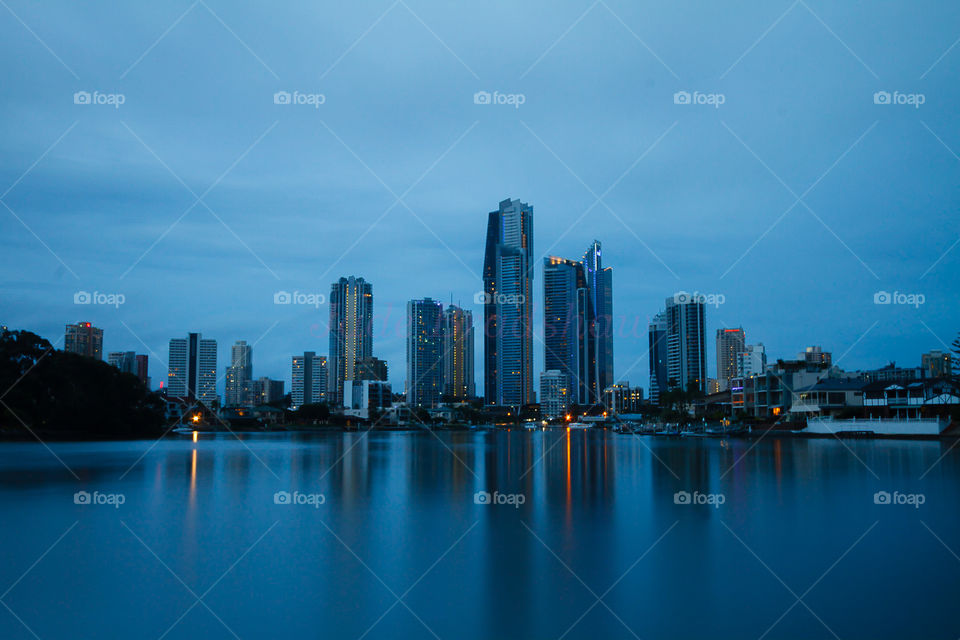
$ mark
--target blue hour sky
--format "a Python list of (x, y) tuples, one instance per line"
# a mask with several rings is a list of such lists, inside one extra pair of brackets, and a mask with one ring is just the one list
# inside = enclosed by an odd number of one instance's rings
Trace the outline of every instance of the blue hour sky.
[[(84, 320), (104, 328), (104, 349), (149, 352), (154, 384), (165, 378), (168, 339), (194, 330), (219, 341), (221, 373), (235, 339), (254, 343), (254, 374), (289, 380), (290, 355), (307, 350), (327, 353), (327, 306), (273, 304), (276, 291), (328, 295), (333, 280), (352, 273), (373, 282), (375, 305), (374, 354), (388, 361), (395, 390), (402, 390), (405, 373), (405, 301), (416, 296), (458, 301), (480, 315), (472, 296), (480, 289), (486, 214), (507, 196), (533, 204), (537, 333), (542, 330), (542, 255), (579, 258), (593, 238), (603, 241), (605, 265), (614, 267), (616, 376), (647, 387), (646, 324), (676, 290), (712, 294), (723, 303), (708, 308), (708, 369), (714, 374), (713, 332), (723, 326), (744, 326), (749, 343), (764, 342), (771, 358), (794, 356), (807, 345), (820, 344), (846, 369), (919, 364), (921, 352), (943, 348), (957, 336), (960, 251), (960, 84), (960, 5), (938, 2), (832, 3), (823, 1), (638, 3), (625, 1), (440, 3), (412, 0), (354, 3), (122, 2), (4, 2), (0, 10), (0, 110), (0, 323), (62, 342), (64, 323)], [(123, 305), (74, 304), (78, 291), (123, 295)], [(477, 337), (477, 383), (482, 389), (482, 341)], [(901, 293), (888, 304), (874, 304), (877, 292)], [(542, 369), (542, 349), (537, 342), (535, 369)]]

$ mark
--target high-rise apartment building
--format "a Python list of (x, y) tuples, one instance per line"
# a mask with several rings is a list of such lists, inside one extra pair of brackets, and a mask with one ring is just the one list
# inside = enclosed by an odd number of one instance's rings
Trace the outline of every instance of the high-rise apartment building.
[(300, 356), (292, 356), (291, 389), (291, 409), (295, 409), (305, 404), (315, 404), (326, 402), (327, 380), (328, 380), (327, 361), (326, 356), (317, 356), (315, 352), (309, 351)]
[(612, 268), (602, 266), (602, 258), (601, 243), (595, 239), (588, 248), (582, 260), (587, 288), (588, 389), (588, 402), (595, 404), (603, 403), (603, 390), (614, 384), (613, 365), (613, 337)]
[(588, 403), (589, 391), (588, 298), (589, 298), (584, 271), (583, 263), (553, 256), (544, 258), (543, 270), (544, 282), (544, 372), (541, 376), (541, 389), (545, 373), (560, 371), (567, 377), (568, 381), (565, 385), (571, 402), (581, 404)]
[(443, 310), (442, 323), (442, 395), (453, 400), (465, 400), (475, 395), (474, 369), (474, 332), (472, 312), (451, 304)]
[(359, 277), (350, 276), (341, 278), (331, 285), (329, 335), (329, 364), (330, 370), (328, 390), (331, 403), (339, 406), (343, 404), (343, 381), (356, 379), (356, 362), (372, 356), (372, 329), (373, 307), (372, 285)]
[(741, 375), (738, 365), (738, 356), (745, 351), (745, 333), (743, 328), (729, 329), (723, 329), (717, 329), (716, 336), (717, 382), (719, 390), (727, 390), (731, 379)]
[(132, 351), (127, 351), (123, 352), (108, 352), (108, 363), (126, 373), (134, 374), (145, 385), (149, 387), (148, 364), (148, 356), (144, 354), (137, 354)]
[(64, 351), (98, 359), (102, 359), (102, 351), (103, 333), (102, 329), (95, 327), (89, 322), (81, 322), (79, 323), (66, 325), (65, 334)]
[(412, 407), (436, 407), (439, 403), (442, 390), (443, 364), (443, 309), (441, 303), (430, 298), (409, 301), (407, 307), (407, 373), (406, 388), (408, 405)]
[(498, 210), (489, 213), (483, 273), (485, 402), (489, 404), (517, 406), (534, 402), (533, 377), (532, 312), (534, 271), (533, 264), (533, 207), (518, 200), (507, 200), (500, 202)]
[(667, 374), (667, 317), (665, 312), (660, 312), (653, 317), (649, 325), (648, 336), (649, 378), (649, 395), (651, 403), (657, 405), (660, 401), (660, 395), (669, 389)]
[(809, 364), (813, 364), (824, 365), (829, 368), (832, 363), (832, 356), (831, 352), (823, 351), (820, 346), (810, 346), (798, 355), (798, 360), (803, 361)]
[(573, 401), (570, 394), (568, 374), (559, 370), (548, 370), (541, 373), (540, 380), (540, 395), (541, 415), (546, 419), (562, 418)]
[(386, 382), (388, 379), (388, 366), (386, 361), (370, 356), (372, 357), (365, 358), (358, 360), (355, 366), (355, 380), (365, 380)]
[(765, 373), (767, 364), (765, 348), (762, 342), (754, 345), (746, 345), (743, 352), (739, 353), (737, 363), (738, 377), (748, 378)]
[(677, 295), (666, 299), (667, 343), (667, 385), (670, 390), (676, 389), (691, 392), (706, 392), (707, 373), (706, 368), (705, 323), (705, 304), (703, 300)]
[(926, 376), (932, 378), (951, 376), (953, 371), (952, 356), (949, 352), (945, 352), (938, 350), (933, 350), (929, 352), (921, 355), (921, 366), (924, 371)]
[(231, 349), (231, 364), (226, 368), (225, 383), (224, 406), (229, 407), (248, 406), (251, 402), (252, 360), (252, 347), (242, 340), (235, 342)]
[(217, 399), (216, 387), (217, 353), (217, 344), (215, 340), (202, 338), (201, 333), (189, 333), (186, 338), (174, 338), (169, 341), (168, 376), (167, 393), (169, 397), (196, 399), (209, 407), (213, 405)]

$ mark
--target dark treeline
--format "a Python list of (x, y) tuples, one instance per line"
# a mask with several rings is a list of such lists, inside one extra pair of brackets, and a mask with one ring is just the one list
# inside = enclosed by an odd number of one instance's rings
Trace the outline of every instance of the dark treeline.
[(40, 438), (157, 437), (165, 430), (163, 399), (147, 389), (136, 376), (126, 373), (102, 361), (71, 353), (55, 350), (48, 341), (29, 331), (4, 331), (0, 336), (0, 435), (13, 438), (31, 438), (31, 431)]

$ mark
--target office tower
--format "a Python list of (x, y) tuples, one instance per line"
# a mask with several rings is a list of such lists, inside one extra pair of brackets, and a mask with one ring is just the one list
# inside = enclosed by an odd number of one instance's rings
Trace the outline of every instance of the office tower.
[(729, 380), (742, 375), (738, 367), (738, 357), (745, 349), (745, 331), (741, 328), (735, 329), (718, 329), (716, 333), (717, 380), (719, 390), (729, 389)]
[(442, 328), (442, 395), (454, 400), (465, 400), (475, 395), (474, 369), (474, 329), (472, 319), (472, 312), (451, 304), (443, 311)]
[(371, 356), (357, 361), (355, 367), (355, 380), (388, 381), (388, 366), (386, 361)]
[(695, 300), (674, 295), (666, 300), (667, 340), (667, 388), (691, 392), (706, 392), (705, 304), (702, 299)]
[(343, 402), (343, 386), (345, 380), (355, 380), (356, 361), (372, 356), (372, 318), (373, 308), (372, 285), (359, 277), (350, 276), (341, 278), (331, 285), (329, 335), (329, 365), (330, 371), (328, 389), (331, 403), (340, 406)]
[(253, 406), (273, 403), (284, 399), (284, 381), (280, 380), (273, 380), (267, 377), (262, 377), (251, 381), (250, 386), (249, 403)]
[(814, 364), (825, 365), (826, 367), (830, 367), (832, 362), (832, 356), (831, 352), (824, 352), (820, 346), (812, 346), (806, 348), (804, 352), (801, 352), (798, 356), (798, 360), (804, 361), (809, 364)]
[(561, 370), (548, 370), (541, 373), (540, 380), (540, 396), (541, 414), (546, 419), (550, 419), (562, 417), (566, 414), (568, 408), (572, 402), (570, 391), (568, 384), (569, 376)]
[(654, 316), (649, 325), (648, 334), (649, 378), (649, 392), (650, 402), (655, 405), (660, 404), (660, 395), (668, 390), (667, 365), (667, 320), (665, 312), (660, 312)]
[(168, 376), (167, 397), (196, 399), (209, 407), (213, 405), (217, 398), (216, 392), (217, 344), (215, 340), (202, 338), (200, 333), (189, 333), (186, 338), (174, 338), (169, 341)]
[(755, 345), (746, 345), (745, 350), (738, 354), (738, 360), (737, 365), (738, 373), (738, 377), (748, 378), (763, 374), (766, 370), (766, 360), (765, 347), (761, 342)]
[(589, 359), (588, 334), (588, 294), (583, 263), (552, 256), (544, 258), (544, 367), (547, 372), (562, 371), (568, 378), (570, 402), (584, 404), (588, 403), (589, 385), (588, 363)]
[(534, 402), (533, 379), (532, 326), (533, 276), (533, 207), (518, 200), (507, 200), (500, 202), (498, 210), (489, 213), (483, 275), (484, 285), (484, 316), (485, 400), (487, 404), (518, 406)]
[(952, 355), (948, 352), (943, 352), (939, 350), (933, 350), (928, 353), (921, 354), (921, 367), (924, 371), (926, 376), (930, 378), (934, 378), (951, 376), (953, 371), (952, 360)]
[(229, 407), (244, 406), (249, 404), (252, 375), (252, 347), (242, 340), (236, 342), (231, 349), (231, 364), (226, 368), (224, 406)]
[(326, 395), (328, 374), (327, 367), (327, 358), (323, 356), (317, 356), (315, 352), (309, 351), (300, 356), (292, 356), (291, 395), (291, 409), (295, 409), (305, 404), (314, 404), (326, 402)]
[(588, 248), (582, 260), (587, 290), (588, 387), (588, 402), (596, 404), (602, 403), (602, 391), (614, 383), (613, 366), (613, 325), (612, 290), (612, 268), (602, 266), (601, 243), (595, 239)]
[(406, 388), (408, 405), (412, 407), (436, 407), (439, 403), (442, 386), (443, 363), (442, 304), (429, 298), (409, 301), (407, 307), (407, 373)]
[(82, 322), (75, 324), (67, 324), (65, 330), (65, 336), (64, 351), (98, 359), (102, 359), (102, 349), (103, 333), (102, 329), (93, 326), (88, 322)]
[(108, 364), (117, 368), (125, 373), (129, 373), (136, 376), (145, 385), (149, 386), (148, 365), (148, 356), (141, 354), (139, 355), (132, 351), (126, 351), (124, 352), (112, 352), (108, 353)]

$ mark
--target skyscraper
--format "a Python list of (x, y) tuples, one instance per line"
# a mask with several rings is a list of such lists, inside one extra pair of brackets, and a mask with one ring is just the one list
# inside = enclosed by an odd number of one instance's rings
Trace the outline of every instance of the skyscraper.
[(189, 333), (186, 338), (174, 338), (169, 341), (168, 397), (196, 399), (210, 407), (216, 400), (217, 344), (215, 340), (202, 338), (200, 333)]
[[(588, 292), (582, 263), (553, 256), (544, 258), (544, 365), (545, 373), (553, 371), (564, 373), (568, 381), (565, 385), (571, 403), (587, 404), (589, 395)], [(543, 388), (543, 372), (541, 378), (541, 388)]]
[(381, 359), (372, 356), (358, 360), (355, 366), (355, 380), (365, 380), (386, 382), (388, 379), (388, 366), (387, 362)]
[(728, 390), (730, 379), (743, 375), (738, 366), (738, 356), (746, 350), (745, 339), (745, 331), (741, 328), (734, 329), (717, 329), (716, 336), (717, 378), (720, 390)]
[(454, 400), (463, 400), (475, 396), (474, 367), (474, 330), (471, 311), (450, 304), (443, 312), (442, 331), (442, 359), (443, 363), (442, 382), (442, 394)]
[(443, 361), (442, 304), (429, 298), (408, 301), (407, 308), (407, 403), (412, 407), (436, 407), (439, 403), (442, 387)]
[(586, 280), (588, 296), (587, 300), (588, 374), (588, 402), (596, 404), (603, 403), (602, 392), (614, 383), (613, 366), (613, 325), (612, 292), (612, 268), (602, 268), (601, 242), (594, 240), (585, 253), (583, 260), (584, 275)]
[(548, 370), (541, 373), (540, 380), (540, 397), (541, 413), (544, 418), (551, 419), (564, 416), (569, 406), (572, 402), (568, 386), (569, 375), (559, 370)]
[(251, 403), (252, 357), (252, 347), (242, 340), (236, 342), (231, 349), (231, 363), (226, 370), (224, 406), (228, 407), (245, 406)]
[(330, 402), (336, 405), (342, 405), (344, 380), (355, 380), (355, 367), (358, 360), (372, 356), (372, 318), (373, 308), (372, 285), (359, 277), (341, 278), (331, 285), (329, 335), (329, 360), (330, 372), (328, 390)]
[(649, 325), (648, 335), (649, 343), (648, 347), (649, 361), (649, 395), (651, 404), (660, 404), (660, 395), (669, 389), (667, 374), (667, 320), (665, 312), (660, 312), (654, 316)]
[(705, 304), (703, 300), (677, 295), (666, 299), (667, 341), (667, 383), (669, 388), (693, 392), (706, 392)]
[(327, 382), (328, 376), (326, 356), (317, 356), (315, 352), (309, 351), (300, 356), (292, 356), (291, 395), (291, 408), (295, 409), (305, 404), (316, 404), (326, 401)]
[(89, 322), (82, 322), (66, 325), (65, 334), (64, 351), (78, 354), (102, 360), (102, 349), (103, 333), (102, 329), (95, 327)]
[(533, 243), (533, 207), (518, 200), (507, 199), (500, 202), (498, 210), (489, 213), (483, 273), (485, 403), (515, 406), (531, 403), (534, 398), (533, 381), (532, 327)]

